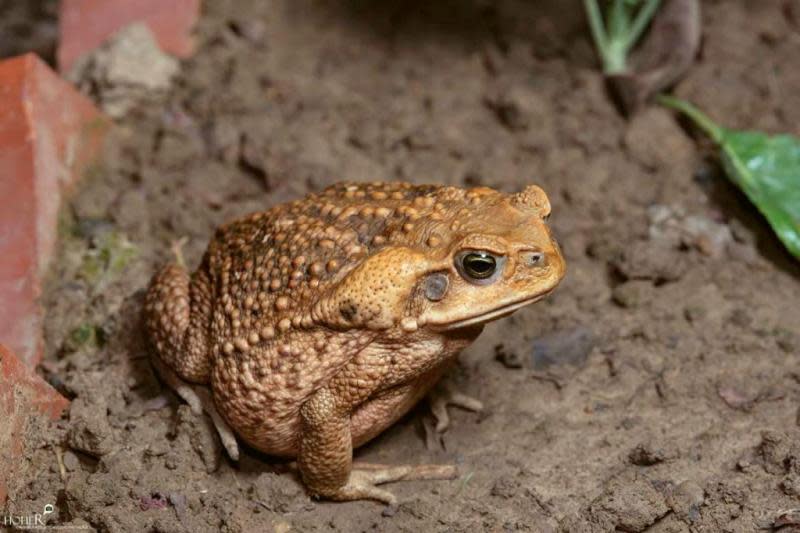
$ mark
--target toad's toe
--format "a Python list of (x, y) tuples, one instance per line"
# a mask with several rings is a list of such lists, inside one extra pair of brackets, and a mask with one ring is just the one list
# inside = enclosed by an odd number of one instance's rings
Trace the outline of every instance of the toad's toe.
[(348, 481), (345, 485), (329, 496), (332, 500), (347, 501), (366, 499), (376, 500), (391, 506), (397, 506), (397, 499), (392, 493), (377, 486), (386, 483), (400, 481), (425, 480), (451, 480), (457, 476), (457, 470), (455, 466), (449, 465), (417, 465), (389, 466), (370, 464), (354, 464)]
[(450, 420), (448, 409), (449, 406), (456, 406), (474, 412), (478, 412), (482, 411), (484, 407), (482, 402), (476, 399), (457, 391), (450, 384), (440, 384), (429, 394), (429, 400), (431, 411), (436, 420), (435, 432), (440, 434), (444, 432), (449, 428)]

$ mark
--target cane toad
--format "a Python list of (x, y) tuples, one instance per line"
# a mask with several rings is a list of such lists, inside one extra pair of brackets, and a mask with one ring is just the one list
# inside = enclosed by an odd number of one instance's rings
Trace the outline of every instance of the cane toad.
[(446, 465), (389, 466), (352, 464), (352, 450), (381, 433), (428, 393), (457, 354), (480, 334), (484, 325), (544, 297), (555, 288), (565, 273), (565, 261), (545, 222), (551, 209), (545, 193), (535, 185), (509, 196), (491, 189), (376, 182), (336, 184), (316, 194), (229, 223), (219, 228), (194, 274), (177, 264), (166, 265), (154, 276), (145, 298), (145, 324), (156, 351), (154, 362), (161, 375), (196, 410), (205, 409), (212, 416), (232, 457), (238, 456), (234, 433), (253, 447), (268, 454), (296, 458), (303, 481), (313, 495), (338, 500), (372, 498), (394, 504), (394, 495), (376, 485), (396, 480), (452, 478), (456, 470)]

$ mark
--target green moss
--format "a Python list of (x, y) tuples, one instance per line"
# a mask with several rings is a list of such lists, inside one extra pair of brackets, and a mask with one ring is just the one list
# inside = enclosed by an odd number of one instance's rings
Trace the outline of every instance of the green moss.
[(103, 289), (112, 281), (120, 276), (132, 259), (138, 255), (138, 248), (129, 241), (125, 235), (115, 231), (111, 231), (98, 236), (94, 239), (93, 246), (86, 251), (80, 269), (80, 276), (90, 284), (96, 292)]
[(103, 346), (106, 341), (106, 335), (103, 329), (99, 326), (87, 323), (82, 323), (70, 332), (65, 342), (64, 347), (65, 351), (70, 352), (76, 352), (80, 350), (94, 350)]

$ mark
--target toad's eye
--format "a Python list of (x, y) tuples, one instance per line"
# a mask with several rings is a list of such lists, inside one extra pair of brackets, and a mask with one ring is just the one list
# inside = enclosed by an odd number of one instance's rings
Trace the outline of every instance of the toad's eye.
[(466, 274), (475, 279), (485, 279), (491, 276), (496, 270), (496, 259), (490, 255), (483, 252), (477, 252), (465, 255), (462, 259), (462, 264)]
[(485, 283), (490, 283), (504, 261), (504, 257), (497, 257), (485, 251), (468, 251), (460, 254), (456, 259), (456, 266), (463, 277), (469, 281), (480, 284)]

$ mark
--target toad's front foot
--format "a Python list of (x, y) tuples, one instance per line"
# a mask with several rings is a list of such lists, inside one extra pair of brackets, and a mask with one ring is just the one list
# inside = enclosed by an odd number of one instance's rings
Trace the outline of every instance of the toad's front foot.
[(364, 463), (354, 464), (347, 483), (336, 491), (324, 496), (337, 501), (349, 501), (365, 499), (370, 499), (380, 501), (395, 507), (398, 501), (392, 493), (376, 486), (385, 483), (400, 481), (425, 480), (453, 480), (457, 475), (457, 470), (455, 466), (449, 465), (416, 465), (392, 466)]

